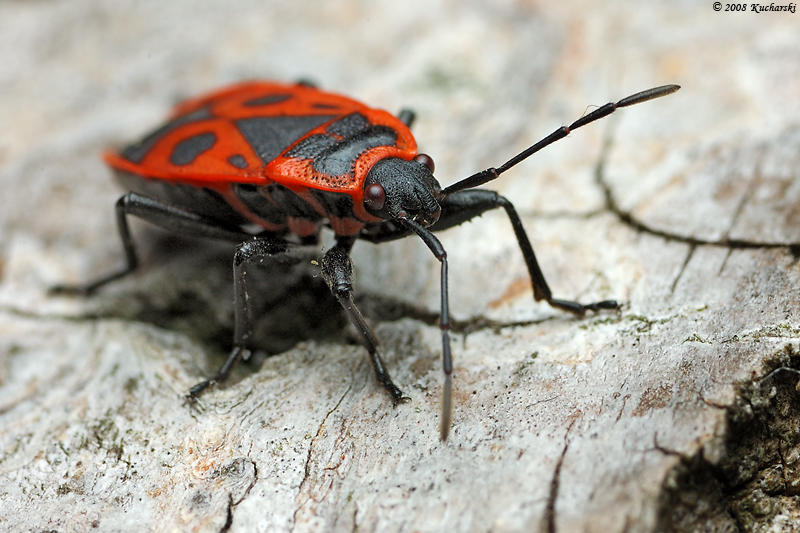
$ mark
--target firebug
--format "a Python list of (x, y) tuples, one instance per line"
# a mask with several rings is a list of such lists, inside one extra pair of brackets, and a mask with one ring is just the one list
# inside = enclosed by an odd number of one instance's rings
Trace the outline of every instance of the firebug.
[(251, 333), (246, 271), (250, 264), (291, 253), (298, 248), (315, 242), (322, 227), (333, 231), (336, 243), (321, 259), (321, 274), (353, 325), (371, 359), (378, 380), (396, 404), (410, 401), (391, 379), (380, 354), (378, 339), (354, 303), (353, 269), (349, 253), (357, 238), (378, 244), (416, 234), (440, 263), (443, 385), (441, 439), (447, 439), (451, 424), (452, 372), (447, 254), (435, 233), (460, 224), (493, 209), (503, 208), (510, 221), (530, 275), (534, 299), (579, 316), (591, 311), (619, 309), (613, 299), (587, 304), (553, 298), (521, 221), (512, 203), (496, 192), (475, 188), (491, 181), (546, 146), (567, 136), (570, 132), (625, 107), (673, 93), (681, 87), (667, 85), (650, 89), (598, 108), (569, 125), (560, 128), (496, 168), (485, 169), (444, 188), (434, 177), (433, 158), (419, 152), (410, 128), (415, 115), (406, 109), (397, 116), (303, 82), (294, 85), (252, 80), (179, 103), (166, 124), (121, 151), (108, 153), (104, 157), (127, 192), (116, 203), (116, 219), (127, 261), (124, 268), (85, 285), (54, 287), (57, 293), (87, 294), (137, 269), (138, 257), (127, 219), (130, 214), (171, 231), (239, 243), (233, 258), (235, 306), (233, 348), (218, 373), (194, 386), (188, 393), (194, 399), (215, 384), (224, 381), (238, 361), (248, 356), (248, 340)]

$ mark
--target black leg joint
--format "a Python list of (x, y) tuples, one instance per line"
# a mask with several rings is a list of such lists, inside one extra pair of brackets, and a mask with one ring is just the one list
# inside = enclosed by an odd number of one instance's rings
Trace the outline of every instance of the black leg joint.
[(353, 288), (353, 270), (352, 263), (347, 251), (337, 246), (328, 251), (325, 255), (322, 261), (321, 270), (322, 276), (335, 296), (352, 294)]

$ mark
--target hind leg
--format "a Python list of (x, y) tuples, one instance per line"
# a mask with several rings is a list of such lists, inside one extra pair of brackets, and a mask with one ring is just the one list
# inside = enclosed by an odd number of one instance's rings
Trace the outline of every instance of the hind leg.
[(126, 265), (121, 269), (83, 285), (72, 286), (62, 285), (51, 288), (50, 293), (58, 294), (88, 295), (110, 282), (128, 275), (137, 269), (139, 264), (136, 246), (131, 234), (127, 217), (132, 215), (168, 230), (183, 234), (240, 242), (249, 235), (234, 226), (226, 226), (200, 215), (136, 193), (128, 193), (117, 201), (115, 208), (117, 227), (126, 257)]

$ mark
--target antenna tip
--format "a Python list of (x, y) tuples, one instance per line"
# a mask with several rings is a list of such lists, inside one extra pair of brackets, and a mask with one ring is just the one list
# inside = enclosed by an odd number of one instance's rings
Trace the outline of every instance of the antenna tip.
[(450, 374), (446, 374), (443, 388), (442, 403), (442, 410), (440, 430), (440, 439), (442, 442), (446, 442), (448, 438), (452, 422), (452, 378)]
[(616, 103), (616, 107), (626, 107), (671, 94), (679, 90), (681, 86), (674, 84), (670, 84), (649, 89), (635, 94), (625, 98)]

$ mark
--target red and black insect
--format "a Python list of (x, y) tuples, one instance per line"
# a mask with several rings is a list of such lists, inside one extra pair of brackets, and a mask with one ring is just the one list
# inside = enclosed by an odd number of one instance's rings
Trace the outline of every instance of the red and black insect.
[(546, 146), (568, 135), (571, 131), (613, 113), (618, 108), (633, 105), (678, 91), (677, 84), (657, 87), (602, 106), (566, 127), (562, 127), (498, 167), (486, 169), (443, 189), (434, 177), (434, 163), (430, 156), (418, 153), (415, 140), (409, 129), (415, 114), (405, 109), (397, 117), (336, 94), (324, 92), (305, 82), (293, 85), (256, 81), (237, 85), (179, 104), (166, 124), (137, 143), (104, 157), (128, 192), (116, 204), (116, 220), (128, 263), (123, 269), (81, 287), (56, 287), (55, 292), (87, 294), (137, 269), (137, 251), (126, 218), (130, 214), (172, 231), (239, 243), (233, 261), (235, 292), (235, 329), (231, 354), (216, 375), (194, 386), (188, 394), (194, 399), (214, 384), (225, 380), (236, 363), (249, 353), (247, 349), (251, 329), (245, 270), (249, 264), (293, 253), (301, 246), (315, 243), (322, 226), (334, 231), (336, 243), (322, 258), (321, 267), (323, 277), (358, 332), (370, 356), (378, 380), (389, 393), (395, 405), (409, 400), (391, 379), (379, 352), (379, 341), (354, 304), (352, 266), (349, 253), (357, 238), (378, 244), (416, 233), (441, 264), (441, 305), (442, 361), (445, 378), (442, 404), (441, 439), (447, 439), (451, 423), (451, 356), (446, 252), (435, 234), (497, 208), (506, 210), (531, 277), (534, 299), (577, 315), (619, 306), (613, 299), (584, 305), (553, 298), (517, 212), (508, 200), (494, 191), (474, 189), (492, 180)]

